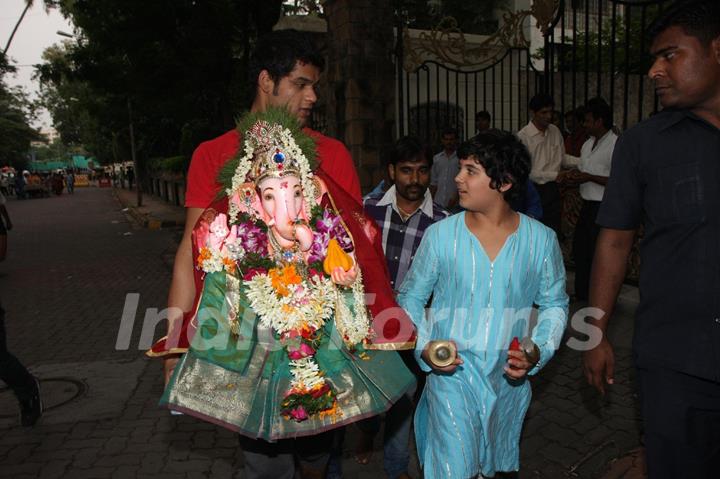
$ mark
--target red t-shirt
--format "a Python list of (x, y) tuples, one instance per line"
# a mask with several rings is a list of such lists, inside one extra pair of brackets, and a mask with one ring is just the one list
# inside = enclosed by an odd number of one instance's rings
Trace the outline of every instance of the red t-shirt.
[[(239, 135), (236, 130), (232, 130), (216, 138), (205, 142), (198, 146), (193, 155), (188, 173), (185, 206), (189, 208), (207, 208), (216, 198), (221, 186), (217, 181), (220, 168), (237, 153), (239, 145)], [(339, 141), (325, 136), (306, 127), (303, 131), (316, 140), (317, 150), (318, 167), (334, 180), (361, 204), (361, 193), (359, 179), (347, 148)]]

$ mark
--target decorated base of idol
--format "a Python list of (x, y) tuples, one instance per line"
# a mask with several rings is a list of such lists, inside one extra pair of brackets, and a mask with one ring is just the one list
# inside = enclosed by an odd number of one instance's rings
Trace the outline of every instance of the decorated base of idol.
[(340, 208), (332, 192), (331, 180), (313, 172), (314, 142), (284, 110), (271, 110), (261, 114), (247, 114), (238, 127), (243, 141), (239, 154), (226, 165), (220, 177), (226, 195), (203, 213), (193, 231), (193, 252), (201, 291), (187, 325), (188, 345), (160, 402), (169, 408), (220, 425), (247, 436), (271, 441), (314, 434), (384, 412), (413, 385), (414, 379), (394, 350), (412, 346), (407, 341), (395, 348), (392, 343), (383, 342), (373, 324), (373, 308), (366, 306), (365, 293), (378, 293), (365, 285), (383, 283), (377, 271), (385, 271), (382, 255), (370, 259), (366, 253), (377, 240), (373, 224), (348, 205)]

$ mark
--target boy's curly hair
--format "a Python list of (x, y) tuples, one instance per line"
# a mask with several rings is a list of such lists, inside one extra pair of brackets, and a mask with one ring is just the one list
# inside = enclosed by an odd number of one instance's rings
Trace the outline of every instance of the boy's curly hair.
[(490, 184), (491, 188), (498, 190), (505, 184), (512, 184), (510, 188), (502, 194), (506, 202), (512, 203), (524, 194), (531, 167), (531, 160), (527, 148), (512, 134), (496, 130), (489, 132), (484, 132), (463, 143), (458, 150), (458, 159), (471, 159), (483, 166), (486, 173), (491, 178)]

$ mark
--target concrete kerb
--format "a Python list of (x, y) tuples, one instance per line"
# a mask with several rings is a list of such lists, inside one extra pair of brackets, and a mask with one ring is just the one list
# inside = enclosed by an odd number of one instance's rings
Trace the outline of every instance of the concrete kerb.
[[(149, 198), (146, 204), (141, 208), (152, 210), (150, 212), (141, 211), (141, 209), (134, 205), (132, 200), (123, 190), (113, 189), (113, 195), (121, 207), (128, 216), (130, 220), (137, 224), (138, 226), (152, 230), (167, 228), (181, 227), (185, 224), (184, 219), (162, 217), (162, 216), (153, 211), (153, 205), (154, 199)], [(181, 211), (182, 207), (173, 207)]]

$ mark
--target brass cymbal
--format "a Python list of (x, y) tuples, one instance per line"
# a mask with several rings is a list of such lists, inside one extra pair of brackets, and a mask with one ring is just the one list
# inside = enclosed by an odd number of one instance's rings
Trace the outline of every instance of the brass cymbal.
[(442, 340), (444, 341), (432, 341), (429, 347), (428, 354), (430, 362), (435, 366), (439, 368), (446, 367), (453, 364), (457, 356), (457, 349), (454, 343), (450, 341)]

